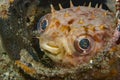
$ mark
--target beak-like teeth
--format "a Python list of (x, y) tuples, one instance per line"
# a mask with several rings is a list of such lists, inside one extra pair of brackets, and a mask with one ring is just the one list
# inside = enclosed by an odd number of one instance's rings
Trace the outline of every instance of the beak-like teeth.
[(44, 50), (48, 51), (52, 54), (57, 55), (59, 52), (60, 51), (58, 47), (56, 46), (50, 45), (46, 43), (44, 44), (41, 45), (41, 46)]

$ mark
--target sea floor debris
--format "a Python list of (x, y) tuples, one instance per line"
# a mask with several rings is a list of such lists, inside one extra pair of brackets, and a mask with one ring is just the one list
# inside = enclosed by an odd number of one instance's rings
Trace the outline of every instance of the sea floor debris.
[(1, 41), (1, 37), (0, 40), (0, 80), (24, 80), (24, 79), (18, 72), (16, 68), (15, 66), (14, 68), (14, 65), (10, 58), (9, 57), (6, 52), (3, 48)]

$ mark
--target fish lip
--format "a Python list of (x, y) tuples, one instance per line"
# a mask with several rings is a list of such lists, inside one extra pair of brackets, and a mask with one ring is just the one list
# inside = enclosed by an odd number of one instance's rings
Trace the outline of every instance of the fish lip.
[(50, 54), (57, 55), (60, 51), (60, 50), (58, 46), (52, 46), (47, 43), (45, 43), (41, 45), (42, 51), (44, 51), (48, 53), (49, 51)]

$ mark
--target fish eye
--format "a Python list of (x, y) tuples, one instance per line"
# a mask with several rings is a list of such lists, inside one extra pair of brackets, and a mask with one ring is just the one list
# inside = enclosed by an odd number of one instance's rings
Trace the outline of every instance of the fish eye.
[[(90, 36), (84, 37), (86, 36), (80, 36), (79, 38), (75, 39), (74, 44), (74, 46), (77, 52), (81, 53), (79, 54), (82, 55), (89, 54), (89, 52), (91, 52), (95, 45), (94, 41)], [(85, 54), (85, 52), (86, 52), (86, 53)]]
[(45, 17), (41, 17), (43, 18), (40, 18), (39, 23), (38, 21), (37, 29), (41, 31), (40, 32), (44, 31), (46, 29), (48, 25), (48, 21)]
[(45, 30), (47, 26), (47, 19), (46, 21), (45, 19), (41, 21), (40, 24), (42, 30)]
[(79, 45), (81, 49), (88, 49), (90, 47), (90, 43), (88, 39), (84, 38), (80, 40)]

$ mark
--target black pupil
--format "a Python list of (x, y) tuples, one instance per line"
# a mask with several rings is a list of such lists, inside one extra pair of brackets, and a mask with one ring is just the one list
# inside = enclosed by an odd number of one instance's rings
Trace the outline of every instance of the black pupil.
[(44, 31), (45, 30), (47, 25), (47, 21), (45, 20), (44, 19), (41, 23), (41, 27)]
[(82, 39), (79, 43), (79, 44), (82, 49), (88, 49), (88, 48), (90, 45), (90, 43), (88, 39)]

